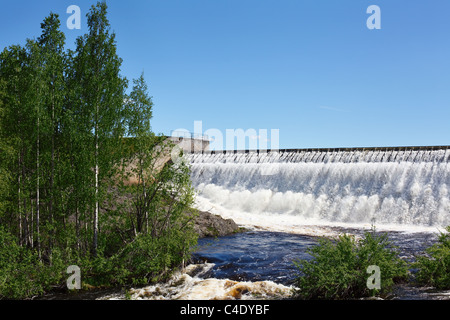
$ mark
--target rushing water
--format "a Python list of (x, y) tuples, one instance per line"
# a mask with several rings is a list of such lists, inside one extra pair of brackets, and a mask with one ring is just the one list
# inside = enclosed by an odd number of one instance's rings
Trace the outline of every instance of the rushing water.
[[(183, 271), (174, 275), (171, 281), (131, 290), (130, 295), (132, 299), (170, 300), (175, 299), (189, 300), (210, 299), (290, 299), (298, 272), (293, 261), (300, 259), (311, 259), (306, 250), (318, 243), (314, 237), (286, 233), (253, 230), (224, 237), (200, 239), (198, 248), (194, 256), (194, 261)], [(397, 246), (401, 257), (408, 261), (414, 260), (415, 255), (422, 253), (424, 249), (436, 241), (436, 234), (425, 232), (397, 232), (389, 232), (389, 238), (393, 245)], [(407, 285), (402, 285), (394, 289), (394, 295), (396, 299), (440, 299), (449, 297), (447, 292), (430, 292), (425, 288), (420, 288)], [(354, 229), (333, 228), (336, 233), (349, 233), (360, 236), (368, 230)], [(114, 293), (102, 297), (102, 299), (125, 299), (125, 295), (121, 293)]]
[[(450, 166), (450, 150), (445, 147), (425, 150), (403, 148), (380, 150), (318, 150), (298, 151), (191, 154), (186, 157), (191, 164), (191, 178), (197, 193), (197, 207), (233, 220), (252, 231), (214, 239), (201, 239), (195, 256), (195, 264), (190, 265), (185, 272), (176, 275), (170, 283), (134, 290), (133, 299), (250, 299), (255, 297), (276, 298), (288, 298), (297, 273), (292, 260), (310, 258), (306, 250), (317, 243), (313, 236), (335, 236), (343, 232), (361, 235), (375, 225), (379, 232), (389, 231), (389, 239), (399, 248), (401, 257), (410, 261), (437, 240), (435, 235), (450, 223)], [(430, 294), (418, 288), (400, 287), (398, 297), (408, 299), (429, 298)]]
[(226, 278), (237, 281), (255, 281), (268, 280), (288, 285), (292, 284), (296, 274), (296, 270), (292, 261), (299, 259), (309, 259), (310, 257), (306, 250), (317, 243), (313, 237), (285, 233), (261, 231), (252, 231), (244, 233), (240, 233), (215, 239), (207, 238), (199, 239), (199, 247), (194, 256), (194, 260), (214, 263), (214, 267), (211, 269), (210, 276), (216, 278)]
[[(376, 150), (326, 150), (288, 151), (265, 153), (259, 152), (195, 154), (188, 155), (192, 170), (192, 182), (198, 193), (197, 204), (199, 208), (234, 220), (242, 226), (265, 231), (234, 235), (217, 240), (203, 239), (196, 256), (214, 264), (209, 274), (214, 277), (234, 279), (241, 281), (270, 280), (290, 286), (295, 277), (294, 259), (309, 258), (305, 250), (316, 243), (310, 236), (335, 236), (343, 232), (360, 235), (375, 225), (379, 232), (389, 231), (389, 237), (399, 249), (401, 257), (410, 261), (437, 240), (435, 235), (450, 223), (450, 166), (450, 152), (447, 147), (430, 150), (406, 149)], [(400, 294), (406, 297), (419, 296), (408, 289)]]
[[(311, 256), (307, 253), (308, 249), (317, 244), (317, 238), (294, 234), (263, 231), (251, 231), (218, 238), (204, 238), (199, 240), (199, 246), (193, 258), (197, 263), (206, 262), (214, 264), (207, 276), (217, 278), (226, 278), (238, 281), (253, 281), (268, 280), (287, 285), (292, 285), (297, 275), (297, 270), (293, 261), (301, 259), (309, 260)], [(410, 262), (414, 261), (417, 255), (423, 254), (424, 250), (437, 241), (437, 233), (423, 232), (408, 233), (391, 231), (388, 235), (389, 240), (396, 249), (402, 259)], [(366, 232), (374, 232), (371, 230), (335, 228), (336, 234), (348, 233), (360, 238)], [(375, 233), (382, 234), (383, 232), (375, 231)]]
[(450, 168), (448, 164), (450, 154), (449, 150), (425, 151), (396, 151), (363, 153), (359, 151), (337, 153), (319, 152), (305, 152), (301, 153), (289, 152), (277, 156), (257, 153), (237, 154), (190, 154), (189, 159), (192, 166), (192, 181), (198, 193), (198, 202), (200, 207), (225, 215), (235, 213), (233, 217), (240, 219), (259, 219), (261, 223), (268, 219), (272, 221), (287, 219), (288, 225), (296, 222), (301, 225), (310, 224), (371, 224), (374, 220), (377, 225), (389, 225), (402, 228), (417, 227), (440, 227), (450, 224)]

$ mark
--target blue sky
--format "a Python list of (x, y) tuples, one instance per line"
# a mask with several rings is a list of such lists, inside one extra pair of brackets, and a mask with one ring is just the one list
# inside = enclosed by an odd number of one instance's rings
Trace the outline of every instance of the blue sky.
[[(118, 53), (123, 60), (122, 74), (130, 80), (144, 72), (154, 103), (152, 125), (154, 132), (167, 134), (180, 127), (194, 132), (194, 121), (202, 121), (203, 131), (214, 128), (225, 133), (226, 129), (279, 130), (279, 148), (450, 145), (450, 0), (388, 0), (170, 0), (122, 1), (107, 1), (110, 23), (117, 36)], [(59, 14), (67, 40), (67, 47), (73, 49), (75, 38), (87, 32), (85, 14), (96, 1), (78, 0), (19, 1), (2, 2), (0, 17), (0, 47), (25, 42), (26, 38), (39, 37), (41, 21), (52, 11)], [(68, 5), (78, 5), (81, 10), (81, 30), (69, 30), (66, 26)], [(365, 24), (369, 16), (365, 11), (372, 4), (381, 8), (381, 30), (369, 30)]]

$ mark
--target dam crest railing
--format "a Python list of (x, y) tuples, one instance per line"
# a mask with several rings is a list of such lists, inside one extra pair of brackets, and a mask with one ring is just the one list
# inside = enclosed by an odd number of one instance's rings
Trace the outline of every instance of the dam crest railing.
[(192, 150), (188, 155), (192, 163), (228, 162), (243, 163), (264, 162), (286, 163), (307, 162), (342, 162), (346, 163), (353, 162), (399, 162), (403, 161), (412, 162), (450, 162), (450, 146), (408, 146), (404, 147), (368, 147), (336, 148), (317, 148), (295, 149), (227, 150)]

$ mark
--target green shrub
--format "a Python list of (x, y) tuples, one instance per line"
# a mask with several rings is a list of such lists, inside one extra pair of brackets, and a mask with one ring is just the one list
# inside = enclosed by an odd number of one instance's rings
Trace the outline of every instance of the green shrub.
[(172, 271), (175, 270), (187, 260), (190, 254), (191, 246), (197, 241), (193, 234), (191, 238), (186, 237), (188, 234), (175, 230), (171, 230), (168, 234), (158, 237), (154, 237), (150, 234), (140, 234), (118, 254), (115, 258), (119, 267), (114, 272), (116, 279), (119, 283), (124, 283), (145, 284), (158, 281), (169, 277)]
[[(428, 248), (423, 256), (418, 256), (416, 261), (412, 266), (418, 269), (415, 275), (417, 283), (421, 285), (427, 285), (432, 286), (438, 289), (450, 289), (450, 235), (447, 233), (440, 233), (437, 243)], [(447, 226), (445, 231), (450, 232), (450, 226)]]
[[(373, 232), (366, 232), (364, 237), (360, 241), (349, 235), (340, 235), (336, 242), (328, 239), (321, 239), (317, 245), (309, 249), (308, 253), (312, 256), (312, 260), (299, 260), (294, 262), (300, 272), (296, 280), (297, 289), (293, 292), (296, 298), (307, 299), (350, 299), (370, 296), (376, 294), (384, 294), (389, 291), (395, 281), (406, 278), (408, 273), (407, 264), (397, 256), (395, 249), (390, 243), (386, 234), (377, 235)], [(380, 267), (381, 281), (380, 290), (374, 289), (368, 289), (367, 284), (368, 274), (367, 269), (371, 264)]]
[(189, 260), (192, 248), (196, 244), (197, 236), (190, 228), (179, 228), (174, 227), (164, 233), (157, 236), (150, 234), (142, 233), (138, 235), (128, 243), (122, 246), (118, 252), (108, 256), (101, 251), (99, 251), (96, 257), (85, 257), (77, 263), (82, 271), (82, 283), (84, 288), (93, 287), (104, 287), (128, 285), (143, 285), (154, 282), (164, 280), (171, 276), (172, 272), (178, 269), (184, 262)]
[(2, 228), (0, 228), (0, 299), (22, 299), (42, 294), (49, 289), (53, 285), (60, 283), (64, 275), (64, 268), (62, 262), (61, 255), (58, 250), (54, 252), (51, 265), (47, 265), (42, 262), (35, 251), (19, 245), (16, 238)]

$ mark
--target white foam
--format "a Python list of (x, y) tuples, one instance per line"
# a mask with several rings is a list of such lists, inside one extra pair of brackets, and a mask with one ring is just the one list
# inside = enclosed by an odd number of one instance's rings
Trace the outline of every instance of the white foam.
[[(261, 230), (315, 236), (337, 237), (341, 232), (340, 228), (350, 228), (362, 230), (370, 230), (374, 224), (370, 223), (356, 223), (334, 222), (325, 221), (317, 219), (305, 219), (301, 217), (293, 215), (279, 215), (263, 213), (251, 213), (235, 210), (231, 210), (213, 203), (208, 199), (201, 197), (197, 197), (196, 202), (196, 207), (200, 210), (207, 211), (220, 216), (226, 219), (232, 219), (240, 226), (252, 230)], [(377, 231), (397, 231), (407, 233), (415, 233), (419, 232), (436, 233), (445, 229), (433, 226), (430, 227), (424, 226), (404, 225), (392, 224), (375, 224)]]
[[(175, 274), (170, 281), (136, 289), (130, 289), (128, 298), (124, 294), (116, 294), (107, 296), (100, 298), (103, 300), (122, 300), (127, 298), (134, 300), (205, 300), (209, 299), (216, 300), (223, 300), (238, 299), (242, 300), (263, 299), (274, 299), (289, 298), (292, 293), (292, 287), (279, 284), (271, 281), (239, 282), (227, 279), (205, 278), (201, 277), (215, 265), (208, 262), (204, 264), (193, 264), (188, 266), (183, 270)], [(200, 273), (193, 274), (197, 269), (201, 269)]]
[[(312, 162), (292, 163), (203, 163), (193, 162), (192, 167), (192, 181), (198, 193), (197, 202), (198, 209), (207, 210), (233, 220), (244, 226), (252, 226), (275, 231), (300, 232), (307, 226), (322, 226), (322, 231), (331, 226), (351, 226), (367, 228), (374, 224), (380, 229), (411, 231), (435, 231), (450, 224), (450, 201), (448, 190), (450, 183), (450, 172), (446, 162), (427, 162), (319, 163)], [(276, 167), (276, 174), (267, 176), (261, 173), (265, 167)]]

